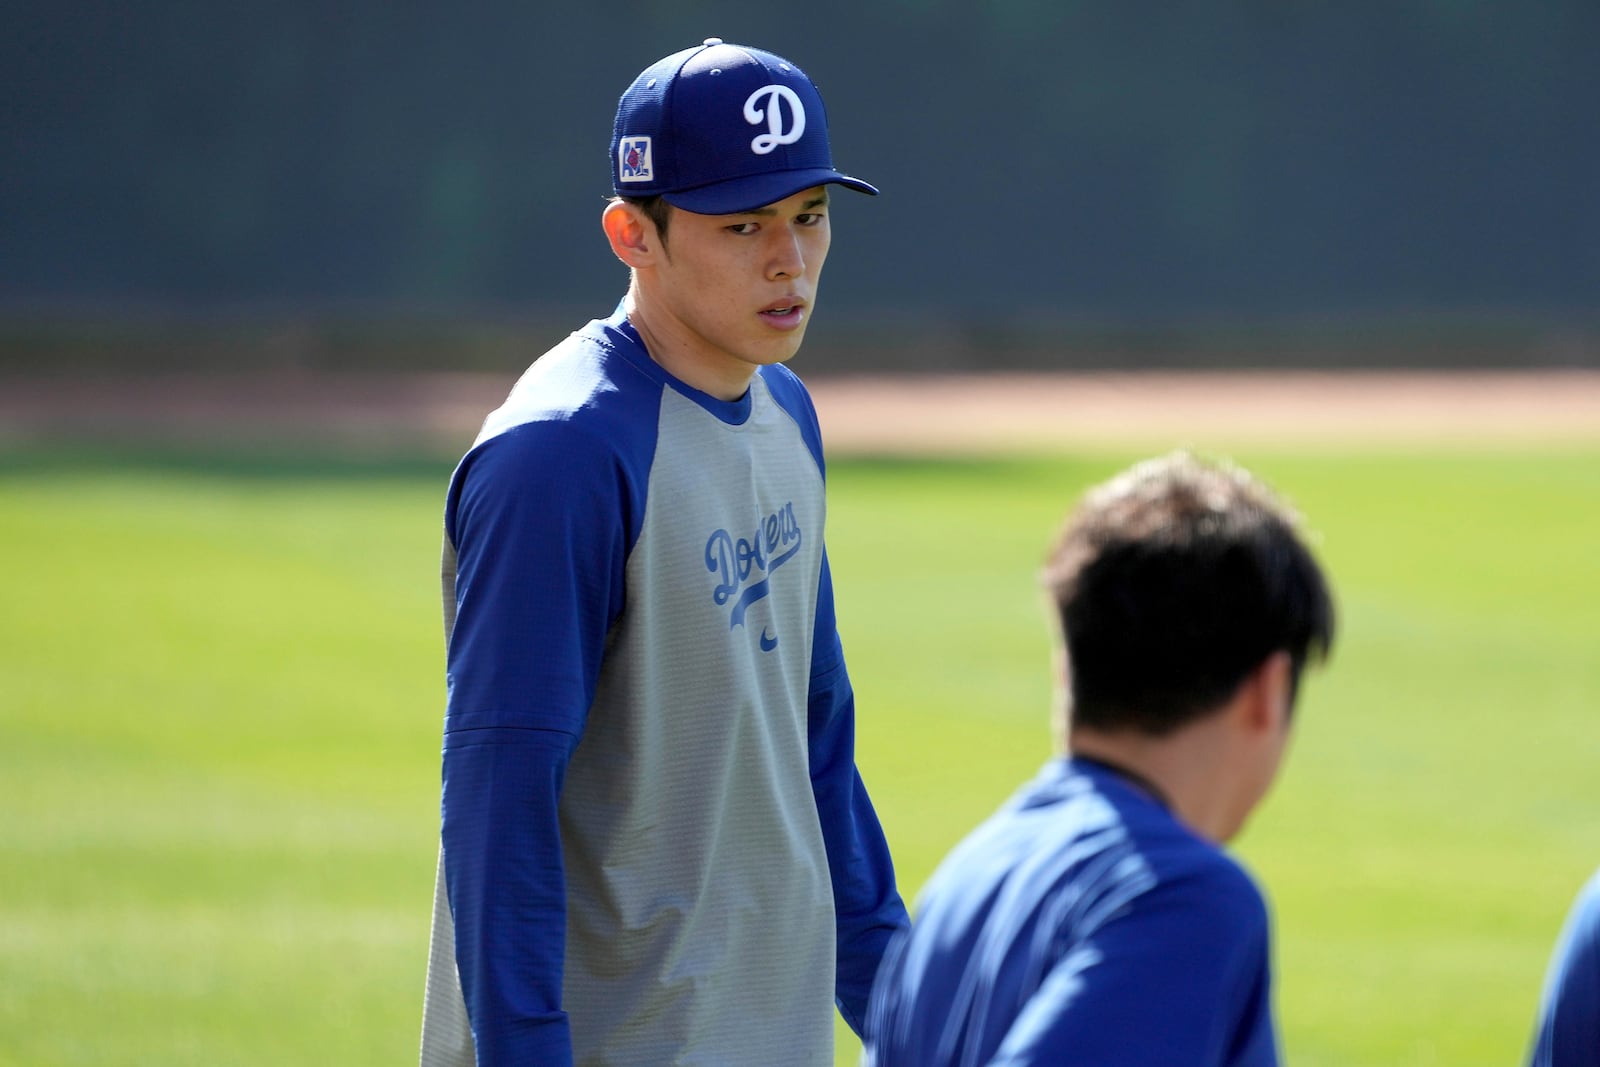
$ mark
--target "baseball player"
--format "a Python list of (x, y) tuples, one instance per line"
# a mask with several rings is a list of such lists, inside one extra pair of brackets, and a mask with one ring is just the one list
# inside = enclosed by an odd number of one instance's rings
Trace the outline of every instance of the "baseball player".
[(1600, 1067), (1600, 871), (1596, 871), (1574, 901), (1550, 961), (1542, 996), (1529, 1067)]
[(919, 897), (917, 925), (892, 944), (871, 999), (863, 1062), (878, 1067), (1072, 1065), (1080, 1067), (1266, 1067), (1278, 1061), (1270, 998), (1267, 910), (1252, 879), (1218, 847), (1238, 831), (1277, 773), (1302, 667), (1326, 654), (1333, 632), (1333, 608), (1324, 577), (1281, 506), (1245, 473), (1177, 455), (1138, 466), (1089, 494), (1047, 562), (1044, 575), (1060, 625), (1063, 683), (1056, 713), (1066, 749), (950, 854)]
[(422, 1034), (423, 1067), (517, 1064), (832, 1064), (834, 1005), (859, 1032), (873, 975), (891, 935), (908, 924), (882, 832), (853, 760), (854, 700), (838, 634), (824, 534), (824, 459), (816, 415), (804, 385), (782, 364), (797, 351), (813, 312), (830, 238), (830, 190), (877, 191), (833, 167), (822, 100), (808, 76), (781, 56), (712, 39), (653, 63), (621, 96), (610, 145), (614, 199), (601, 219), (612, 252), (631, 269), (628, 291), (612, 315), (584, 326), (532, 364), (457, 467), (446, 498), (443, 585), (448, 643), (440, 856)]

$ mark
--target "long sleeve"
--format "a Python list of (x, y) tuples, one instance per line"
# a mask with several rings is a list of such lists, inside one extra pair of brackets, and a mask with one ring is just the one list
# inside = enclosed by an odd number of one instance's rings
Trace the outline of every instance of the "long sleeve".
[(586, 446), (556, 423), (512, 429), (473, 450), (457, 472), (447, 509), (446, 533), (456, 552), (455, 615), (448, 651), (449, 700), (444, 739), (442, 807), (443, 868), (453, 923), (457, 967), (480, 1065), (571, 1063), (571, 1040), (561, 998), (565, 943), (566, 899), (558, 805), (566, 770), (592, 700), (608, 626), (620, 610), (627, 525), (618, 492), (619, 475), (603, 450)]
[(826, 849), (834, 895), (837, 926), (836, 1006), (856, 1034), (861, 1033), (873, 980), (891, 937), (910, 922), (898, 890), (885, 836), (854, 761), (854, 695), (845, 666), (835, 624), (830, 570), (824, 555), (820, 581), (808, 716), (810, 772)]

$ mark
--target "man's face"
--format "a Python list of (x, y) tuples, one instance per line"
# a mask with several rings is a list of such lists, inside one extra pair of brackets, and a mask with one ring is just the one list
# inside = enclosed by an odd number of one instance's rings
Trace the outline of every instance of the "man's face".
[(653, 272), (653, 307), (666, 318), (656, 325), (668, 329), (691, 357), (712, 375), (747, 378), (755, 367), (783, 362), (797, 352), (813, 311), (818, 281), (830, 244), (827, 188), (820, 185), (754, 211), (729, 215), (701, 215), (673, 208), (665, 250)]

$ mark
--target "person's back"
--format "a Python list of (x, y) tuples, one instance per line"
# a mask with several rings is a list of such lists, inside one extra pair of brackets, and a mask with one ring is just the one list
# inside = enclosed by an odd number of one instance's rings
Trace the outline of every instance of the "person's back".
[[(897, 980), (873, 1019), (879, 1033), (905, 1035), (884, 1045), (871, 1062), (883, 1067), (1051, 1062), (1050, 1056), (1070, 1050), (1071, 1063), (1161, 1064), (1187, 1062), (1199, 1050), (1200, 1062), (1242, 1064), (1272, 1062), (1266, 905), (1245, 873), (1225, 854), (1178, 822), (1160, 800), (1113, 769), (1090, 760), (1054, 760), (950, 855), (919, 897), (918, 921), (941, 936), (898, 943), (885, 963)], [(1124, 961), (1150, 956), (1152, 966), (1126, 967), (1115, 983), (1088, 974), (1109, 959)], [(1197, 985), (1186, 971), (1193, 965), (1224, 978)], [(1161, 1005), (1160, 1026), (1140, 1021), (1153, 1005)]]
[(893, 941), (872, 992), (863, 1061), (872, 1067), (1091, 1065), (1126, 1067), (1267, 1067), (1278, 1062), (1270, 995), (1269, 923), (1264, 899), (1248, 875), (1218, 847), (1237, 832), (1277, 774), (1302, 665), (1325, 654), (1332, 636), (1332, 603), (1320, 571), (1271, 495), (1239, 471), (1213, 468), (1179, 455), (1140, 466), (1088, 496), (1045, 569), (1062, 633), (1065, 750), (951, 853), (922, 891), (913, 928)]

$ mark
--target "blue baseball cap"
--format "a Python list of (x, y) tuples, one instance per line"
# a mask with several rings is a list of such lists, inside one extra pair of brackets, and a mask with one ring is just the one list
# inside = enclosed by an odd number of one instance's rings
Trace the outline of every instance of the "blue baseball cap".
[(672, 205), (698, 214), (729, 214), (757, 209), (817, 185), (838, 184), (875, 196), (876, 187), (836, 170), (831, 161), (824, 104), (816, 87), (798, 67), (775, 54), (710, 38), (701, 45), (672, 54), (642, 71), (620, 99), (611, 142), (613, 189), (621, 197), (663, 196)]

